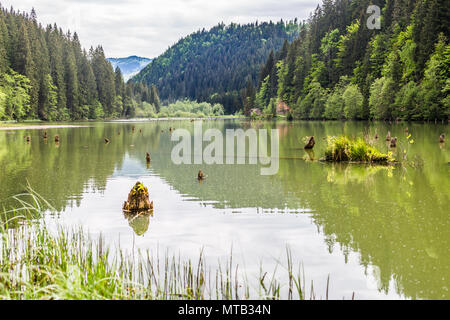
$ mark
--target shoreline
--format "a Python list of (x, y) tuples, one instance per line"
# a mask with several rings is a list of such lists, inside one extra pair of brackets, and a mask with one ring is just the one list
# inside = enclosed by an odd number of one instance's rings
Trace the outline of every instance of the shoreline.
[(192, 120), (196, 121), (203, 120), (232, 120), (247, 119), (240, 117), (228, 117), (215, 117), (195, 118), (177, 117), (155, 118), (136, 118), (132, 119), (94, 120), (79, 121), (67, 122), (67, 124), (47, 124), (41, 121), (31, 122), (0, 122), (0, 131), (11, 130), (30, 130), (41, 129), (64, 128), (69, 128), (90, 127), (89, 123), (137, 123), (141, 122), (162, 121), (187, 121)]
[[(350, 122), (354, 121), (357, 122), (378, 123), (376, 122), (385, 123), (389, 122), (385, 120), (335, 120), (305, 119), (294, 119), (290, 121), (285, 118), (267, 119), (251, 119), (247, 117), (222, 116), (220, 117), (205, 117), (201, 118), (179, 117), (151, 118), (116, 119), (109, 119), (70, 121), (65, 124), (52, 124), (41, 121), (12, 122), (8, 121), (4, 122), (0, 122), (0, 131), (15, 130), (34, 130), (41, 129), (64, 128), (70, 128), (91, 127), (90, 123), (138, 123), (158, 121), (192, 121), (215, 120), (245, 120), (258, 122), (259, 121), (279, 121), (277, 120), (292, 122), (304, 121), (311, 122)], [(410, 123), (417, 124), (425, 124), (429, 123), (433, 124), (433, 122), (421, 121), (401, 121), (397, 123), (393, 122), (392, 124)], [(438, 121), (435, 125), (448, 125), (450, 122), (445, 122)]]

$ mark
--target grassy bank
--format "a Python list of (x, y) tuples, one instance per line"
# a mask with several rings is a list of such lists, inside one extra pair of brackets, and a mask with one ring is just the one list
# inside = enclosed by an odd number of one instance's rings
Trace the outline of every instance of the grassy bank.
[[(313, 288), (306, 294), (305, 282), (300, 268), (295, 273), (290, 252), (287, 250), (287, 267), (278, 266), (273, 273), (261, 271), (256, 281), (248, 281), (247, 276), (240, 266), (233, 264), (232, 253), (225, 263), (215, 266), (207, 265), (202, 254), (195, 260), (185, 260), (167, 253), (163, 256), (153, 256), (149, 251), (129, 253), (119, 248), (112, 249), (106, 246), (102, 237), (92, 240), (82, 228), (69, 230), (59, 227), (56, 232), (50, 232), (44, 223), (34, 223), (24, 217), (38, 217), (41, 212), (38, 195), (31, 195), (35, 205), (24, 204), (16, 213), (14, 218), (2, 223), (0, 228), (0, 299), (165, 299), (302, 299), (316, 299)], [(283, 270), (287, 283), (282, 283), (278, 279), (277, 269)], [(324, 293), (322, 297), (327, 298), (328, 293)]]

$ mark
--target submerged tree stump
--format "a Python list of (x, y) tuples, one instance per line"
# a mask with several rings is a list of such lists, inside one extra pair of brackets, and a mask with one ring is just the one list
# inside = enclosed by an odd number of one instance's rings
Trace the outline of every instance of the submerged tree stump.
[(45, 130), (44, 133), (43, 138), (46, 139), (48, 138), (47, 133)]
[(26, 140), (28, 143), (31, 141), (31, 137), (29, 136), (28, 137), (27, 135)]
[(151, 162), (151, 158), (149, 153), (147, 151), (146, 156), (146, 162), (149, 163)]
[(106, 138), (104, 140), (106, 144), (110, 143), (110, 140)]
[(315, 145), (315, 140), (313, 136), (311, 137), (310, 137), (305, 147), (303, 148), (308, 149), (313, 149)]
[(397, 146), (397, 137), (393, 137), (390, 142), (390, 147), (392, 148), (396, 148)]
[(440, 137), (440, 143), (444, 143), (445, 141), (445, 134), (441, 134)]
[(55, 141), (56, 143), (60, 142), (60, 138), (57, 134), (55, 137)]
[(206, 175), (201, 171), (203, 170), (199, 170), (198, 175), (198, 180), (201, 181), (205, 179), (206, 177)]
[(129, 212), (137, 213), (149, 211), (153, 210), (153, 201), (150, 203), (148, 190), (141, 182), (137, 182), (130, 192), (128, 196), (128, 200), (124, 202), (123, 209), (124, 211)]
[(389, 130), (388, 133), (386, 137), (386, 141), (389, 141), (390, 143), (391, 139), (391, 134)]

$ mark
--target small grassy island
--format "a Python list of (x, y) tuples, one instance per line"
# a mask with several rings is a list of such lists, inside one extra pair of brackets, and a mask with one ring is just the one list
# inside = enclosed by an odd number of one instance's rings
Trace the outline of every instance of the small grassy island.
[(370, 163), (375, 163), (386, 164), (396, 162), (390, 151), (386, 154), (381, 152), (361, 138), (354, 140), (344, 136), (327, 138), (328, 146), (325, 152), (325, 161), (334, 162), (347, 162)]

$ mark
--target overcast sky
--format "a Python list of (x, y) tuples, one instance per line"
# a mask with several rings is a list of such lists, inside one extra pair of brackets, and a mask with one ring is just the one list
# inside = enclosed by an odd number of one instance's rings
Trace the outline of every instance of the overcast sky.
[(282, 18), (286, 21), (297, 17), (301, 20), (308, 18), (309, 14), (322, 0), (225, 0), (221, 1), (211, 0), (17, 0), (13, 1), (5, 0), (0, 0), (3, 6), (8, 8), (12, 5), (16, 9), (29, 12), (33, 6), (38, 14), (38, 21), (45, 25), (49, 23), (56, 23), (65, 30), (77, 31), (83, 46), (87, 49), (91, 46), (102, 44), (108, 57), (124, 57), (132, 55), (154, 58), (161, 54), (170, 46), (182, 37), (203, 28), (209, 28), (223, 21), (226, 25), (231, 22), (244, 23), (259, 21), (276, 21)]

